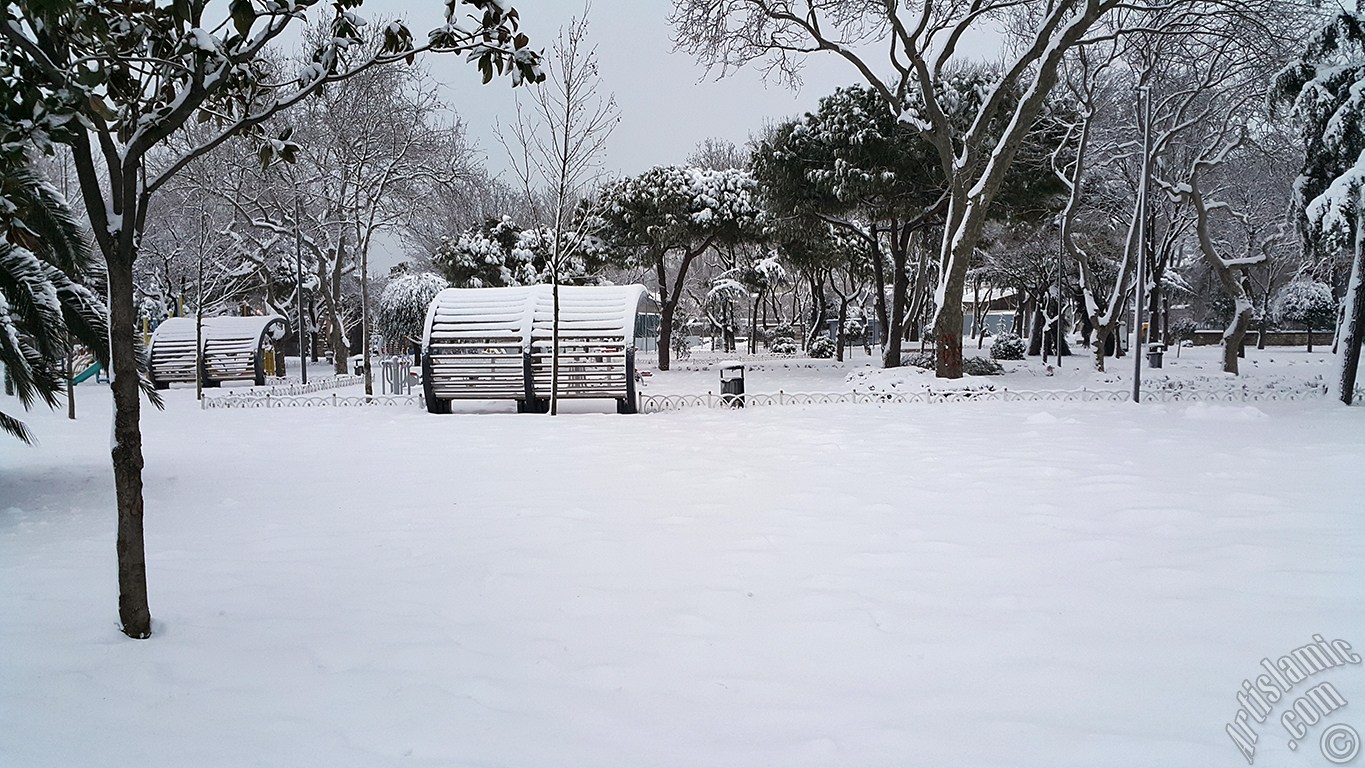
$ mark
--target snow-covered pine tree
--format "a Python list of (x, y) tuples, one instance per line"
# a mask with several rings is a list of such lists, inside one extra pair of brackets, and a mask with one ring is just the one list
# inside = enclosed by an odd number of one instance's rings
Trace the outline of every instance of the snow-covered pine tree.
[(757, 183), (748, 172), (737, 170), (714, 170), (673, 166), (657, 166), (637, 176), (620, 179), (603, 188), (592, 233), (601, 240), (607, 259), (624, 268), (646, 269), (656, 276), (661, 318), (659, 349), (659, 369), (668, 371), (674, 318), (690, 266), (698, 256), (714, 246), (759, 241), (763, 236), (763, 216), (757, 204)]
[(1365, 2), (1356, 0), (1353, 11), (1344, 9), (1309, 39), (1303, 55), (1280, 72), (1276, 79), (1273, 92), (1280, 102), (1290, 102), (1306, 150), (1305, 163), (1295, 185), (1295, 201), (1305, 245), (1320, 253), (1330, 249), (1352, 250), (1352, 263), (1338, 335), (1339, 373), (1336, 393), (1345, 404), (1353, 403), (1365, 326), (1365, 203), (1361, 193), (1365, 183)]
[(1301, 279), (1288, 283), (1278, 292), (1273, 306), (1275, 316), (1282, 321), (1286, 321), (1304, 327), (1307, 335), (1307, 351), (1312, 352), (1312, 333), (1314, 329), (1323, 329), (1328, 327), (1335, 321), (1337, 312), (1337, 303), (1328, 285), (1314, 280)]
[(498, 287), (536, 284), (542, 281), (541, 266), (545, 264), (547, 252), (554, 235), (541, 229), (522, 229), (508, 215), (497, 219), (489, 219), (483, 225), (444, 239), (433, 256), (432, 263), (452, 286), (464, 288)]
[(450, 285), (442, 276), (432, 273), (404, 274), (391, 280), (382, 291), (378, 302), (376, 327), (388, 346), (402, 345), (408, 340), (421, 340), (428, 308), (437, 293)]

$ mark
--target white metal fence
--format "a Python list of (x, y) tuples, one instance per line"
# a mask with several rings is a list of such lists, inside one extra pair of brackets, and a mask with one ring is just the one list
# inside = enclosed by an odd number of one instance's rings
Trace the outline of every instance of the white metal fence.
[(422, 404), (422, 397), (418, 395), (340, 395), (333, 393), (329, 395), (288, 395), (254, 394), (232, 395), (206, 398), (201, 402), (203, 409), (242, 408), (285, 408), (395, 406), (414, 407)]
[[(747, 407), (796, 406), (831, 404), (921, 404), (979, 402), (1124, 402), (1131, 398), (1130, 390), (1043, 390), (966, 389), (910, 393), (804, 392), (749, 393), (737, 396), (708, 393), (696, 395), (639, 394), (640, 412), (664, 412), (695, 408), (733, 408), (742, 404)], [(315, 395), (258, 391), (204, 398), (202, 408), (364, 407), (375, 406), (419, 407), (423, 405), (422, 395)], [(1328, 393), (1325, 387), (1262, 389), (1228, 387), (1224, 388), (1176, 388), (1156, 389), (1142, 394), (1142, 402), (1238, 402), (1303, 401), (1325, 398)], [(1356, 403), (1365, 403), (1365, 387), (1357, 391)]]
[[(743, 406), (765, 407), (774, 406), (828, 404), (922, 404), (993, 401), (1003, 402), (1123, 402), (1132, 399), (1130, 390), (1025, 390), (966, 389), (905, 393), (815, 393), (803, 392), (749, 393), (742, 395), (720, 395), (709, 392), (703, 395), (683, 395), (641, 394), (640, 412), (660, 412), (696, 408), (729, 408)], [(1143, 393), (1142, 402), (1238, 402), (1315, 400), (1327, 395), (1325, 388), (1256, 390), (1243, 388), (1211, 389), (1164, 389)]]
[(206, 390), (205, 399), (218, 399), (226, 397), (261, 396), (293, 396), (310, 394), (316, 392), (362, 384), (363, 376), (343, 374), (316, 379), (306, 384), (290, 381), (278, 380), (274, 383), (258, 387), (254, 386), (247, 389), (224, 390), (225, 394), (210, 395)]

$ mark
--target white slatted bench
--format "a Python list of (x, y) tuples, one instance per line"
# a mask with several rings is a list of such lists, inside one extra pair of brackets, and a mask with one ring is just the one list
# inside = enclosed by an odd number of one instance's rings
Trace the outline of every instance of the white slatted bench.
[[(545, 412), (551, 393), (553, 334), (553, 298), (551, 285), (507, 288), (447, 289), (436, 296), (429, 309), (422, 348), (423, 385), (427, 408), (431, 413), (449, 413), (452, 400), (516, 400), (519, 412)], [(642, 286), (560, 286), (560, 363), (558, 397), (566, 399), (615, 399), (621, 413), (634, 413), (637, 408), (634, 362), (636, 316), (646, 293)]]
[[(288, 322), (279, 315), (241, 317), (223, 316), (203, 319), (202, 329), (204, 384), (213, 388), (226, 381), (251, 379), (258, 385), (265, 384), (264, 348), (268, 340), (278, 341), (288, 333)], [(149, 377), (156, 388), (164, 389), (174, 382), (193, 383), (196, 379), (196, 364), (198, 353), (194, 318), (168, 318), (157, 327), (151, 341)]]

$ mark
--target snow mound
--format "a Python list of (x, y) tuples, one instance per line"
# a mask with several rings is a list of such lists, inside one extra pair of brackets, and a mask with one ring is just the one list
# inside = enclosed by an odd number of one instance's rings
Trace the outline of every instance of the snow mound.
[(1221, 422), (1248, 422), (1267, 418), (1267, 414), (1254, 406), (1236, 406), (1199, 402), (1184, 409), (1184, 417), (1194, 420)]
[(923, 393), (933, 391), (969, 391), (973, 390), (992, 391), (996, 389), (989, 377), (965, 376), (957, 380), (936, 378), (934, 372), (910, 366), (888, 369), (865, 369), (852, 372), (845, 379), (845, 383), (853, 392), (861, 394), (886, 393)]

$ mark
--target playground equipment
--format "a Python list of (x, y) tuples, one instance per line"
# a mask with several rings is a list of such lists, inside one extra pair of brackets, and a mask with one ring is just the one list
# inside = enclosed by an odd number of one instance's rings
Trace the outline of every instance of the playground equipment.
[[(421, 351), (422, 381), (427, 410), (433, 413), (448, 413), (453, 399), (492, 400), (515, 399), (519, 412), (546, 412), (551, 390), (553, 296), (550, 284), (520, 287), (442, 290), (433, 300), (428, 310)], [(636, 318), (648, 296), (643, 286), (560, 286), (559, 399), (616, 399), (619, 413), (636, 413), (637, 406), (634, 357)]]
[[(276, 373), (267, 366), (265, 353), (288, 333), (288, 320), (278, 315), (240, 317), (228, 316), (204, 318), (202, 322), (202, 354), (204, 387), (216, 387), (225, 381), (251, 379), (257, 385), (265, 385), (266, 375)], [(151, 362), (149, 376), (156, 389), (165, 389), (173, 382), (194, 382), (196, 378), (196, 359), (200, 356), (196, 347), (195, 318), (169, 318), (158, 325), (151, 341)]]

